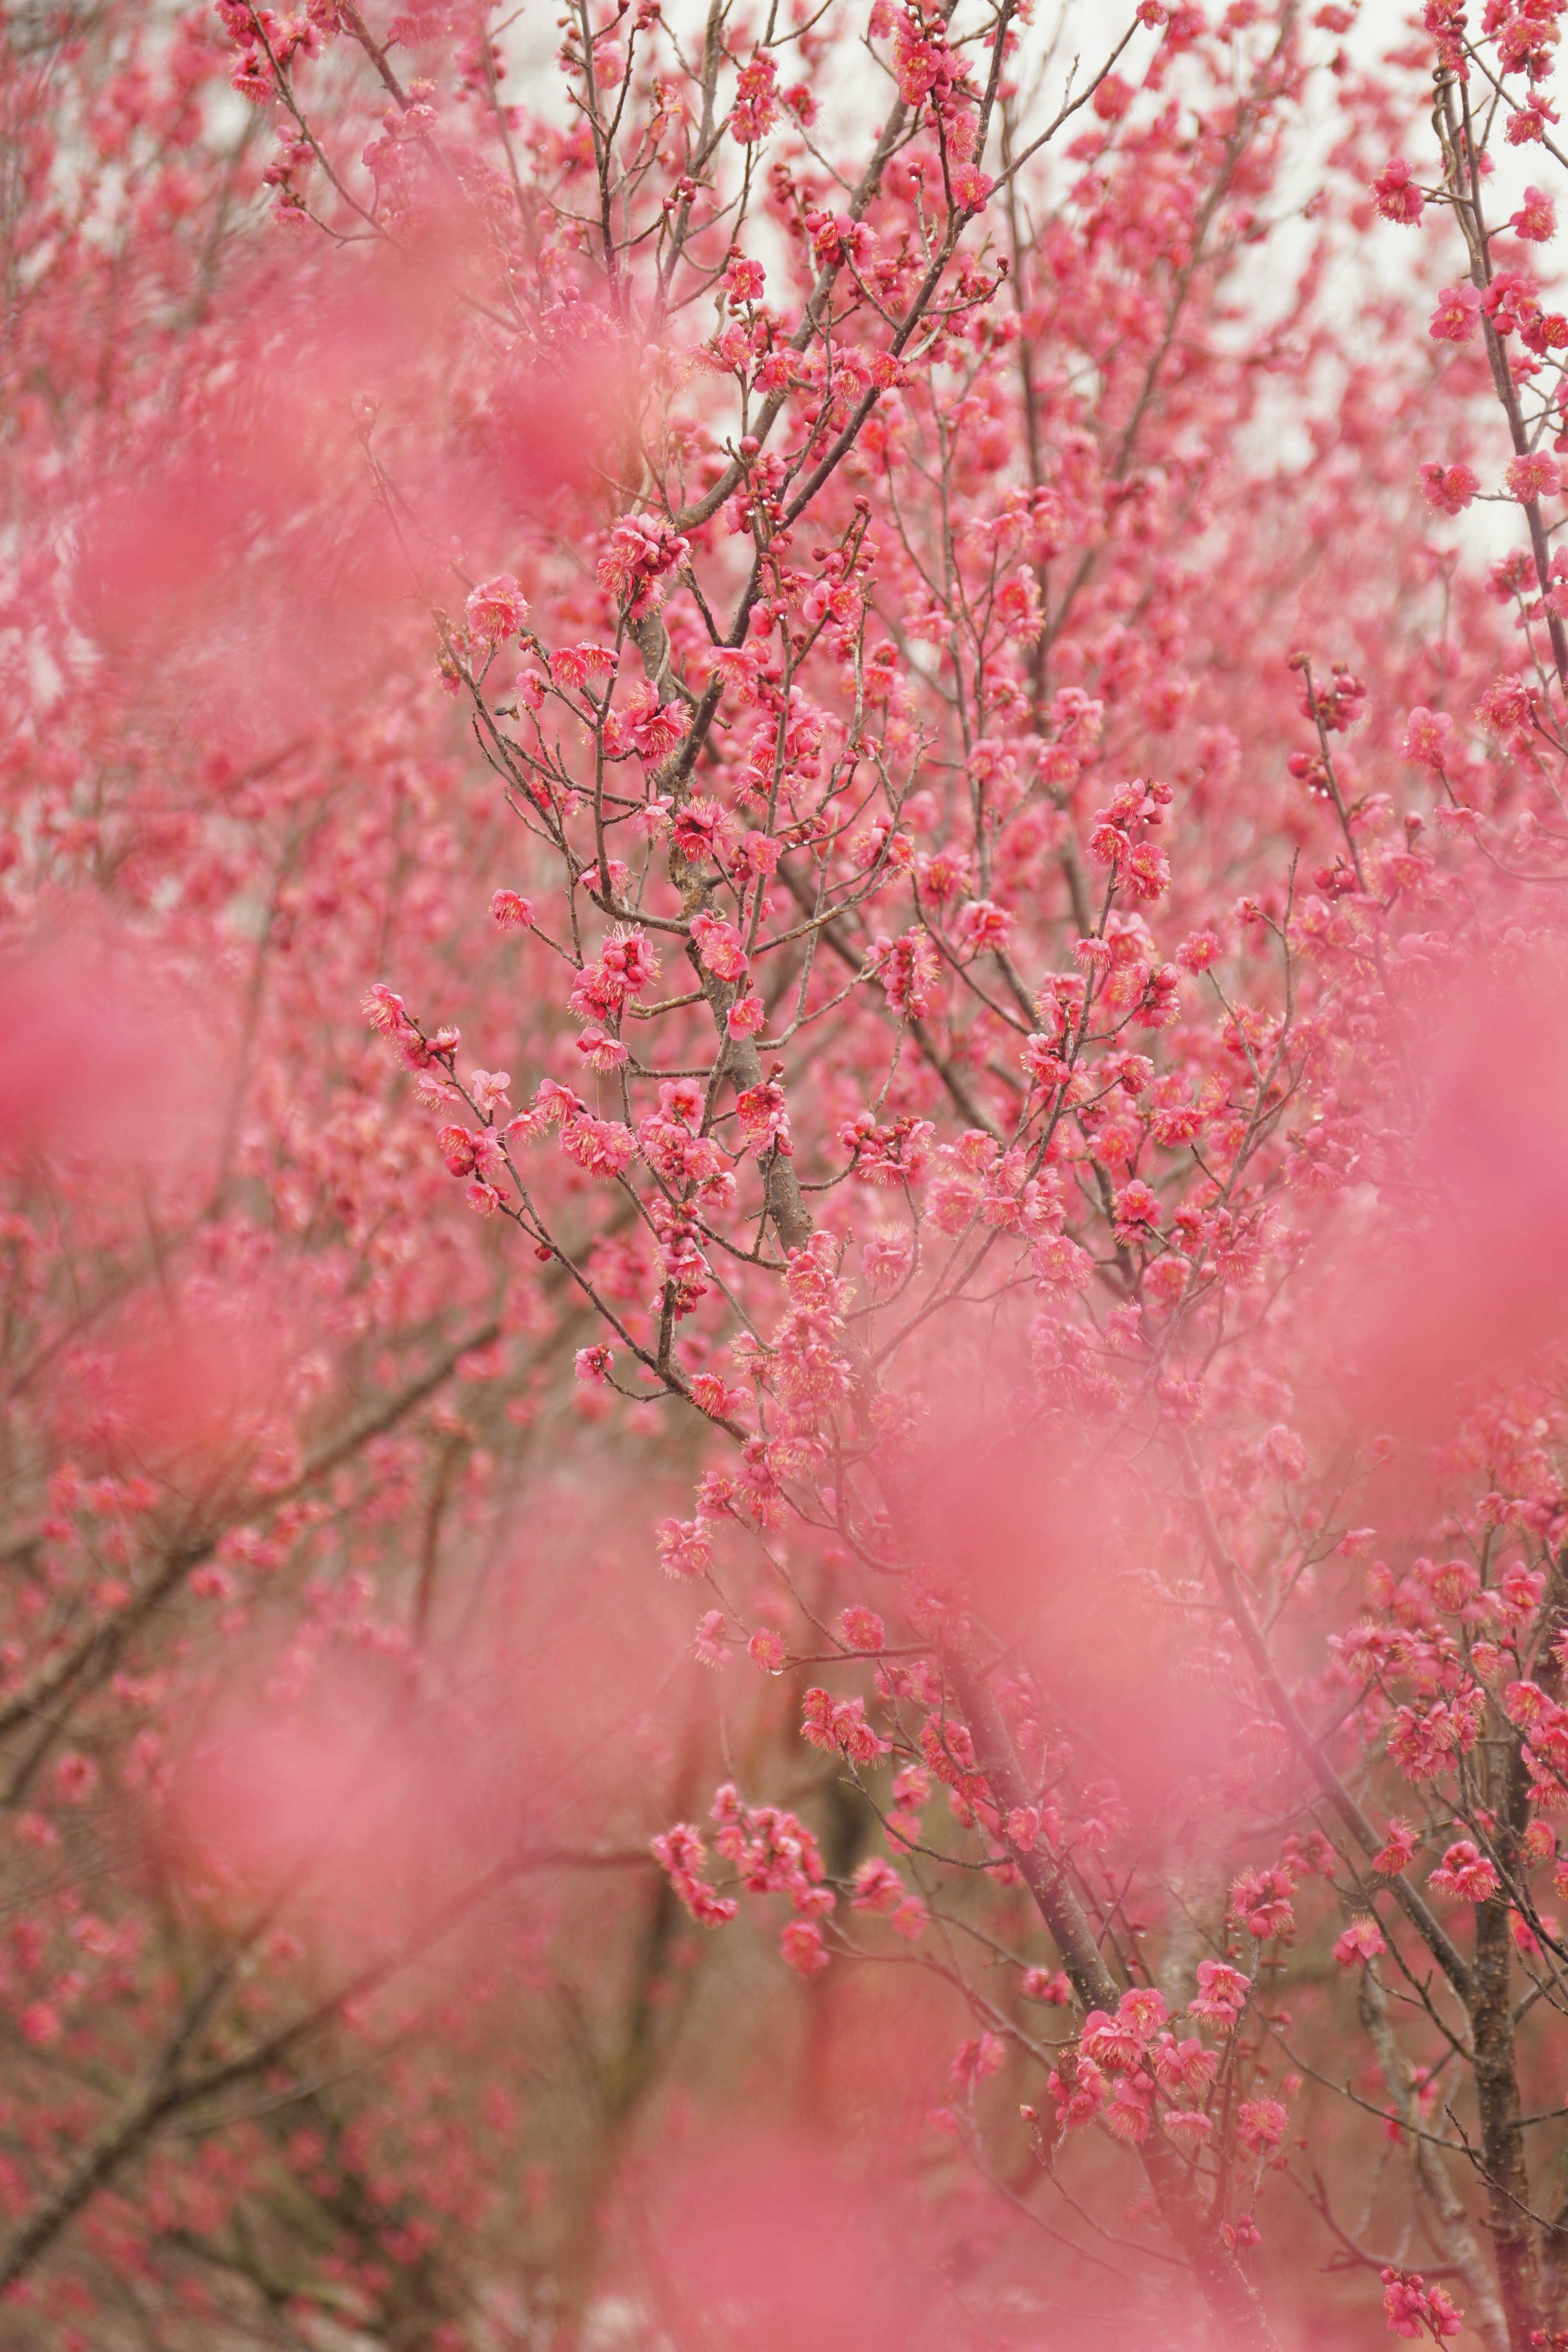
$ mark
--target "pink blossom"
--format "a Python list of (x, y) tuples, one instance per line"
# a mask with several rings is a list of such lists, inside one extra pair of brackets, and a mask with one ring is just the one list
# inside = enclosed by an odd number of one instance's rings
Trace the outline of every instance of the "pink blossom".
[(971, 954), (1005, 950), (1015, 919), (1010, 913), (989, 900), (973, 900), (961, 909), (956, 927), (959, 942)]
[(1142, 2054), (1146, 2037), (1135, 2020), (1119, 2013), (1113, 2017), (1105, 2011), (1092, 2011), (1085, 2020), (1079, 2045), (1085, 2054), (1108, 2072), (1122, 2072), (1137, 2063)]
[(1504, 338), (1517, 331), (1527, 331), (1540, 319), (1539, 287), (1526, 272), (1506, 271), (1497, 274), (1480, 295), (1481, 310), (1491, 320), (1499, 335)]
[(1117, 2081), (1103, 2117), (1113, 2137), (1130, 2145), (1142, 2146), (1152, 2118), (1153, 2089), (1148, 2075), (1141, 2074)]
[(1159, 1196), (1149, 1184), (1139, 1179), (1124, 1186), (1115, 1197), (1115, 1223), (1119, 1237), (1136, 1241), (1157, 1230), (1161, 1221), (1161, 1205)]
[(691, 922), (691, 934), (698, 946), (704, 968), (726, 981), (736, 981), (750, 968), (736, 925), (700, 912)]
[(906, 1887), (897, 1870), (882, 1857), (873, 1856), (861, 1863), (854, 1872), (851, 1903), (853, 1908), (886, 1915), (895, 1910), (906, 1895)]
[(1051, 1290), (1079, 1291), (1087, 1288), (1093, 1274), (1093, 1263), (1081, 1246), (1064, 1235), (1049, 1235), (1036, 1244), (1031, 1254), (1031, 1265), (1037, 1281)]
[(1521, 503), (1529, 503), (1542, 497), (1555, 495), (1559, 487), (1559, 468), (1554, 459), (1542, 451), (1524, 456), (1518, 456), (1510, 461), (1505, 477), (1510, 494)]
[(1420, 222), (1426, 205), (1424, 194), (1414, 179), (1409, 167), (1403, 158), (1394, 157), (1372, 185), (1377, 210), (1384, 219), (1398, 225), (1415, 225)]
[(1450, 756), (1447, 740), (1452, 730), (1452, 719), (1447, 712), (1434, 712), (1419, 705), (1409, 712), (1401, 754), (1408, 762), (1441, 774)]
[(796, 1918), (787, 1923), (781, 1934), (780, 1948), (785, 1960), (800, 1974), (808, 1979), (820, 1973), (828, 1964), (829, 1958), (820, 1927), (814, 1921)]
[(1368, 1916), (1353, 1919), (1334, 1944), (1334, 1959), (1342, 1969), (1373, 1959), (1386, 1949), (1385, 1941), (1375, 1920)]
[(580, 643), (573, 646), (559, 647), (551, 655), (551, 675), (555, 685), (575, 690), (610, 676), (617, 666), (613, 648), (592, 643)]
[(1429, 1884), (1467, 1902), (1485, 1903), (1497, 1893), (1500, 1882), (1497, 1871), (1490, 1860), (1483, 1856), (1474, 1842), (1467, 1839), (1455, 1842), (1446, 1850), (1441, 1864), (1429, 1874)]
[(1183, 970), (1192, 973), (1199, 973), (1209, 969), (1222, 952), (1220, 940), (1213, 929), (1204, 929), (1188, 934), (1175, 950), (1175, 961)]
[(1554, 236), (1556, 227), (1555, 203), (1550, 195), (1531, 185), (1526, 187), (1521, 205), (1510, 218), (1509, 225), (1518, 236), (1530, 242), (1547, 242)]
[(611, 1179), (623, 1174), (634, 1157), (637, 1147), (635, 1135), (623, 1124), (582, 1115), (561, 1125), (561, 1148), (564, 1153), (592, 1175)]
[(1279, 2101), (1268, 2097), (1240, 2101), (1237, 2113), (1238, 2132), (1243, 2145), (1251, 2153), (1259, 2154), (1279, 2145), (1283, 2137), (1288, 2120), (1287, 2109)]
[(854, 1604), (841, 1612), (840, 1624), (844, 1637), (854, 1648), (863, 1651), (878, 1651), (884, 1645), (886, 1636), (883, 1620), (872, 1611), (859, 1604)]
[(962, 2045), (952, 2063), (950, 2078), (956, 2087), (970, 2086), (999, 2070), (1005, 2059), (1005, 2045), (996, 2034), (987, 2032)]
[(1442, 289), (1429, 327), (1432, 339), (1465, 344), (1473, 341), (1478, 331), (1481, 311), (1481, 299), (1476, 289), (1468, 284), (1456, 284)]
[(731, 1654), (726, 1640), (726, 1620), (723, 1612), (717, 1609), (707, 1612), (700, 1621), (693, 1642), (693, 1653), (698, 1662), (710, 1668), (721, 1669), (729, 1665)]
[(1162, 1994), (1154, 1988), (1135, 1986), (1121, 1996), (1118, 2014), (1145, 2041), (1164, 2026), (1168, 2015), (1166, 2003)]
[(1100, 2067), (1090, 2058), (1066, 2056), (1047, 2078), (1047, 2086), (1058, 2106), (1059, 2123), (1065, 2129), (1082, 2127), (1099, 2116), (1107, 2099), (1109, 2084)]
[(1500, 677), (1480, 696), (1475, 709), (1489, 733), (1503, 738), (1526, 735), (1533, 721), (1533, 697), (1531, 689), (1518, 677)]
[(659, 1522), (656, 1533), (661, 1565), (668, 1574), (690, 1578), (705, 1573), (712, 1563), (712, 1544), (710, 1525), (700, 1517), (688, 1522), (668, 1517)]
[(1421, 466), (1419, 475), (1422, 489), (1427, 502), (1436, 511), (1449, 515), (1458, 514), (1468, 507), (1480, 487), (1479, 478), (1472, 467), (1460, 461), (1446, 467), (1429, 460)]
[(1543, 138), (1545, 125), (1557, 123), (1558, 117), (1555, 110), (1540, 91), (1533, 91), (1515, 108), (1508, 121), (1505, 135), (1509, 143), (1515, 145), (1540, 142)]
[(819, 1687), (808, 1690), (805, 1696), (803, 1734), (809, 1742), (826, 1749), (841, 1751), (854, 1762), (870, 1763), (891, 1751), (891, 1742), (879, 1737), (866, 1718), (865, 1701), (858, 1696), (836, 1703), (827, 1693)]
[(1460, 2332), (1462, 2316), (1441, 2284), (1427, 2289), (1421, 2273), (1404, 2273), (1386, 2266), (1381, 2273), (1385, 2317), (1389, 2331), (1413, 2340), (1427, 2329), (1438, 2342)]
[(740, 71), (731, 119), (731, 136), (740, 143), (752, 146), (766, 137), (777, 117), (776, 67), (773, 55), (760, 49)]
[(528, 617), (530, 608), (515, 578), (510, 574), (500, 574), (473, 589), (467, 601), (466, 611), (469, 627), (475, 635), (493, 642), (515, 635)]
[(1224, 2034), (1233, 2030), (1250, 1992), (1250, 1979), (1228, 1963), (1205, 1960), (1199, 1963), (1196, 1970), (1200, 1991), (1187, 2006), (1193, 2018)]
[(1185, 2094), (1201, 2095), (1215, 2079), (1219, 2063), (1217, 2054), (1205, 2049), (1194, 2036), (1178, 2041), (1169, 2032), (1161, 2033), (1151, 2053), (1151, 2064), (1161, 2091), (1169, 2098)]
[(622, 1041), (597, 1024), (591, 1023), (582, 1032), (575, 1042), (576, 1049), (588, 1067), (600, 1074), (608, 1073), (624, 1066), (629, 1058), (628, 1049)]
[(373, 1029), (383, 1034), (398, 1034), (409, 1026), (403, 999), (384, 983), (376, 982), (367, 992), (361, 1006), (363, 1015)]
[(778, 1632), (771, 1628), (760, 1628), (751, 1635), (747, 1644), (748, 1654), (758, 1665), (770, 1675), (779, 1673), (784, 1666), (785, 1656), (784, 1643)]

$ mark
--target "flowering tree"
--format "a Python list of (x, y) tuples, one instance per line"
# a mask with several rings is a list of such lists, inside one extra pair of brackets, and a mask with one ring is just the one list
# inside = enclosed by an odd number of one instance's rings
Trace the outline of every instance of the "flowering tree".
[[(1045, 32), (1021, 3), (563, 10), (551, 62), (531, 14), (221, 2), (214, 13), (34, 5), (7, 23), (6, 1101), (7, 1612), (0, 1709), (10, 1837), (0, 2273), (26, 2340), (429, 2345), (727, 2341), (1073, 2342), (1110, 2324), (1237, 2346), (1473, 2333), (1499, 2351), (1568, 2341), (1555, 1831), (1568, 1766), (1562, 1416), (1563, 557), (1553, 553), (1568, 325), (1542, 279), (1555, 163), (1551, 8), (1431, 9), (1393, 58), (1341, 7), (1143, 5)], [(1492, 498), (1501, 531), (1489, 570), (1469, 509)]]

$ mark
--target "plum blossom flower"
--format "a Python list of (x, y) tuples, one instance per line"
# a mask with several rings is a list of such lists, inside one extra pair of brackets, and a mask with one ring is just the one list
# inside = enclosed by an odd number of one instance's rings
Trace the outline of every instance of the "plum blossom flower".
[(890, 1914), (904, 1898), (906, 1891), (903, 1880), (896, 1869), (884, 1857), (873, 1856), (861, 1863), (854, 1873), (851, 1908), (883, 1915)]
[(1118, 1239), (1134, 1241), (1143, 1238), (1159, 1228), (1161, 1205), (1158, 1194), (1142, 1179), (1135, 1179), (1119, 1192), (1115, 1198), (1115, 1226)]
[(1473, 468), (1461, 461), (1445, 467), (1434, 461), (1427, 461), (1420, 467), (1419, 477), (1424, 497), (1435, 511), (1452, 516), (1467, 509), (1480, 488), (1479, 478)]
[(783, 1957), (799, 1974), (810, 1979), (828, 1966), (829, 1959), (821, 1927), (815, 1920), (796, 1918), (790, 1921), (782, 1931), (780, 1944)]
[(1374, 1958), (1386, 1949), (1386, 1944), (1377, 1922), (1368, 1915), (1354, 1919), (1337, 1939), (1334, 1948), (1334, 1959), (1343, 1969)]
[(1427, 2329), (1437, 2342), (1459, 2333), (1463, 2317), (1441, 2284), (1427, 2289), (1421, 2273), (1405, 2273), (1387, 2266), (1381, 2272), (1385, 2317), (1389, 2331), (1412, 2340)]
[(1515, 457), (1507, 467), (1505, 478), (1510, 495), (1522, 504), (1528, 504), (1544, 496), (1556, 495), (1560, 486), (1560, 469), (1554, 459), (1542, 451)]
[(777, 118), (776, 63), (771, 54), (760, 49), (740, 71), (730, 124), (732, 138), (743, 145), (754, 144), (765, 138)]
[(1556, 227), (1555, 204), (1552, 197), (1532, 185), (1527, 185), (1521, 205), (1510, 218), (1509, 225), (1521, 238), (1530, 242), (1547, 242), (1554, 236)]
[(891, 1751), (891, 1742), (879, 1737), (866, 1717), (864, 1698), (858, 1697), (835, 1703), (826, 1690), (814, 1686), (804, 1695), (802, 1734), (811, 1743), (829, 1752), (840, 1751), (855, 1762), (872, 1763)]
[(661, 1566), (668, 1574), (689, 1579), (702, 1574), (711, 1566), (713, 1553), (710, 1523), (700, 1517), (692, 1521), (681, 1521), (670, 1517), (663, 1519), (655, 1531)]
[(1068, 2053), (1047, 2078), (1047, 2087), (1058, 2106), (1058, 2119), (1063, 2128), (1079, 2127), (1090, 2122), (1103, 2107), (1110, 2088), (1104, 2074), (1090, 2058)]
[(1284, 1870), (1248, 1868), (1236, 1881), (1232, 1890), (1231, 1913), (1243, 1921), (1251, 1936), (1259, 1941), (1292, 1933), (1295, 1922), (1293, 1906), (1289, 1899), (1294, 1891), (1294, 1880)]
[(628, 1050), (623, 1043), (595, 1024), (590, 1024), (580, 1034), (575, 1043), (575, 1048), (588, 1067), (600, 1074), (607, 1073), (624, 1066), (629, 1058)]
[(1535, 326), (1540, 319), (1539, 288), (1527, 273), (1505, 270), (1493, 278), (1479, 297), (1482, 313), (1490, 319), (1499, 336), (1504, 338), (1517, 331), (1524, 332)]
[(1190, 973), (1197, 974), (1209, 969), (1222, 952), (1222, 945), (1217, 934), (1211, 929), (1205, 929), (1187, 934), (1175, 950), (1174, 961), (1181, 969)]
[(1152, 2084), (1148, 2075), (1141, 2074), (1118, 2081), (1105, 2113), (1105, 2122), (1114, 2137), (1131, 2145), (1141, 2145), (1146, 2137), (1152, 2116), (1153, 2099)]
[(1517, 145), (1541, 142), (1543, 138), (1546, 124), (1555, 125), (1558, 120), (1557, 111), (1539, 90), (1534, 90), (1510, 115), (1505, 133), (1508, 143)]
[(475, 587), (467, 600), (466, 612), (469, 628), (476, 636), (494, 643), (517, 633), (528, 617), (530, 607), (516, 579), (510, 574), (500, 574)]
[(711, 1669), (721, 1669), (730, 1664), (730, 1651), (725, 1642), (726, 1620), (722, 1611), (715, 1609), (706, 1612), (699, 1622), (693, 1643), (693, 1654), (699, 1663)]
[(964, 949), (972, 954), (1005, 950), (1013, 927), (1012, 914), (990, 900), (969, 901), (961, 910), (956, 927), (958, 939)]
[(1433, 339), (1460, 344), (1473, 341), (1478, 331), (1481, 314), (1481, 297), (1473, 286), (1463, 284), (1443, 288), (1439, 292), (1436, 308), (1429, 324), (1429, 333)]
[(1215, 2080), (1219, 2063), (1217, 2053), (1205, 2049), (1194, 2036), (1177, 2041), (1173, 2035), (1166, 2032), (1160, 2035), (1152, 2052), (1152, 2065), (1161, 2091), (1170, 2099), (1184, 2094), (1200, 2095)]
[(966, 2087), (998, 2071), (1005, 2060), (1005, 2046), (997, 2035), (988, 2032), (963, 2043), (953, 2060), (950, 2071), (952, 2083), (957, 2087)]
[(1228, 1963), (1206, 1960), (1200, 1962), (1196, 1970), (1200, 1991), (1188, 2005), (1188, 2014), (1221, 2033), (1231, 2032), (1244, 2008), (1251, 1987), (1251, 1979)]
[(371, 1028), (382, 1034), (398, 1034), (411, 1026), (403, 999), (385, 983), (375, 982), (368, 989), (362, 1003), (362, 1013)]
[(691, 919), (691, 936), (696, 944), (704, 968), (728, 982), (740, 980), (750, 967), (739, 929), (734, 924), (701, 911)]
[(1288, 2111), (1282, 2103), (1273, 2098), (1265, 2097), (1239, 2102), (1237, 2113), (1238, 2133), (1244, 2146), (1253, 2154), (1260, 2154), (1279, 2145), (1283, 2137), (1288, 2120)]
[(668, 1877), (677, 1894), (699, 1923), (711, 1929), (735, 1917), (739, 1906), (733, 1898), (719, 1896), (700, 1875), (707, 1856), (703, 1840), (693, 1824), (681, 1822), (651, 1841), (651, 1852)]
[(1461, 1899), (1477, 1904), (1487, 1902), (1497, 1893), (1500, 1879), (1495, 1867), (1472, 1840), (1455, 1841), (1445, 1852), (1441, 1864), (1428, 1874), (1429, 1884)]
[(1449, 756), (1447, 740), (1451, 733), (1453, 722), (1449, 714), (1417, 706), (1408, 715), (1401, 755), (1409, 763), (1439, 774), (1443, 772)]
[(1405, 159), (1396, 156), (1391, 159), (1373, 184), (1373, 193), (1377, 211), (1383, 218), (1396, 225), (1415, 225), (1420, 222), (1426, 200)]
[(883, 1620), (870, 1609), (855, 1603), (841, 1613), (840, 1625), (845, 1640), (857, 1649), (868, 1652), (881, 1649), (885, 1642), (885, 1629)]
[(1518, 677), (1500, 677), (1482, 693), (1476, 705), (1476, 712), (1489, 733), (1504, 740), (1526, 735), (1533, 721), (1534, 699), (1531, 689)]

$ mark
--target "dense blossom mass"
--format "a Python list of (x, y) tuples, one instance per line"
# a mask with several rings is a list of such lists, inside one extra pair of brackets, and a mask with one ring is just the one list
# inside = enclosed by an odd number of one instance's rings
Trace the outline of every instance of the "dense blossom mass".
[(442, 2352), (1316, 2347), (1405, 2338), (1535, 2352), (1568, 2347), (1568, 304), (1554, 243), (1568, 155), (1553, 91), (1562, 1), (1135, 0), (1036, 22), (1030, 0), (396, 2), (15, 0), (5, 17), (0, 1147), (0, 2342), (35, 2352), (238, 2347)]

